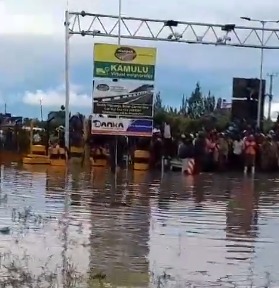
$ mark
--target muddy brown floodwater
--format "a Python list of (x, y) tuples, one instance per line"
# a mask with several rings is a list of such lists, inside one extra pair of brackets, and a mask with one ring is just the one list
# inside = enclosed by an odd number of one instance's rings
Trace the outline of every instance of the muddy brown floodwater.
[(254, 179), (238, 174), (228, 174), (218, 175), (206, 174), (195, 177), (186, 177), (178, 173), (166, 173), (162, 180), (160, 175), (140, 172), (121, 173), (116, 183), (108, 171), (101, 169), (90, 170), (73, 168), (68, 172), (62, 169), (39, 167), (22, 167), (15, 164), (6, 165), (1, 167), (0, 228), (9, 227), (11, 232), (0, 234), (0, 244), (1, 264), (13, 255), (28, 255), (30, 268), (35, 270), (48, 261), (62, 267), (69, 258), (81, 273), (103, 272), (112, 287), (189, 287), (246, 287), (279, 286), (279, 205), (279, 178), (275, 175), (257, 175)]

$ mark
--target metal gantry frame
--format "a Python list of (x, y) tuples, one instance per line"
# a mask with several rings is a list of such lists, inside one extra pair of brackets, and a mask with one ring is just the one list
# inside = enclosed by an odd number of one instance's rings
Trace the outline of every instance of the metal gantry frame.
[[(270, 28), (239, 26), (232, 24), (217, 24), (167, 20), (152, 19), (132, 17), (121, 17), (121, 21), (119, 16), (87, 13), (83, 11), (81, 12), (69, 12), (72, 21), (68, 31), (72, 35), (78, 34), (84, 36), (98, 36), (114, 38), (119, 38), (119, 21), (121, 24), (121, 33), (120, 37), (124, 39), (128, 39), (154, 41), (176, 42), (192, 44), (217, 45), (223, 45), (237, 47), (275, 49), (279, 49), (279, 29)], [(263, 41), (261, 35), (263, 29), (265, 32), (265, 38)]]
[[(65, 110), (66, 114), (65, 133), (65, 141), (66, 147), (69, 147), (69, 102), (70, 96), (69, 73), (69, 40), (71, 36), (75, 35), (112, 38), (119, 39), (126, 39), (169, 42), (221, 46), (232, 47), (255, 48), (264, 50), (279, 50), (279, 27), (277, 28), (238, 26), (234, 24), (217, 24), (193, 22), (129, 17), (125, 17), (120, 15), (109, 15), (89, 13), (84, 11), (78, 12), (65, 11), (65, 87), (66, 91)], [(264, 39), (262, 36), (264, 32)]]

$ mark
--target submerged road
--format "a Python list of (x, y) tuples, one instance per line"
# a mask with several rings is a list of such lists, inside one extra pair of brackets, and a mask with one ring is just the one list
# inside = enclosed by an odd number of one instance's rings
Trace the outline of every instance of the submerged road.
[[(158, 281), (164, 282), (166, 287), (262, 287), (271, 280), (275, 288), (279, 285), (279, 275), (277, 271), (279, 264), (279, 234), (278, 230), (279, 218), (279, 197), (278, 178), (271, 175), (258, 176), (253, 180), (242, 175), (201, 175), (194, 178), (183, 176), (179, 173), (166, 174), (162, 182), (159, 175), (137, 172), (131, 172), (127, 177), (124, 172), (119, 176), (116, 187), (113, 178), (108, 171), (100, 169), (90, 170), (73, 169), (67, 174), (65, 170), (41, 167), (20, 167), (11, 164), (2, 166), (0, 202), (0, 227), (10, 226), (11, 234), (0, 234), (0, 252), (2, 256), (10, 250), (12, 255), (21, 255), (23, 251), (31, 257), (30, 270), (46, 262), (50, 255), (54, 255), (50, 262), (53, 268), (56, 264), (63, 265), (66, 255), (82, 273), (93, 271), (101, 271), (106, 274), (106, 281), (118, 286), (137, 287), (158, 287)], [(24, 214), (26, 210), (30, 211), (29, 216), (24, 220), (17, 218), (18, 213)], [(69, 198), (65, 208), (66, 190)]]

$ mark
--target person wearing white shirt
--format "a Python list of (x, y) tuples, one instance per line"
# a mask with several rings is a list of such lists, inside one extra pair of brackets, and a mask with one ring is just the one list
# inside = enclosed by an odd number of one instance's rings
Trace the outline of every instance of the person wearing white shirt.
[(164, 128), (163, 135), (164, 139), (171, 139), (171, 129), (169, 124), (168, 123), (164, 123)]
[(172, 140), (171, 129), (170, 124), (166, 121), (163, 126), (163, 136), (164, 150), (164, 154), (165, 158), (170, 159), (172, 155)]
[(233, 160), (234, 166), (235, 168), (239, 168), (242, 167), (242, 162), (243, 162), (242, 158), (243, 152), (243, 139), (242, 141), (240, 137), (238, 137), (234, 140), (233, 145)]
[(41, 141), (41, 137), (39, 133), (37, 131), (33, 136), (33, 140), (34, 144), (39, 144)]

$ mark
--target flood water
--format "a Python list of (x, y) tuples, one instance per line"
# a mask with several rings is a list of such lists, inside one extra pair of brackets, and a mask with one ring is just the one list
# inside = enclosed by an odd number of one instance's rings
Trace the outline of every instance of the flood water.
[[(279, 265), (279, 179), (274, 175), (256, 175), (254, 179), (238, 174), (227, 174), (219, 175), (205, 174), (194, 177), (186, 177), (178, 173), (166, 173), (162, 180), (160, 175), (138, 172), (122, 173), (115, 182), (113, 176), (104, 169), (89, 169), (71, 168), (69, 172), (61, 168), (29, 167), (21, 167), (16, 164), (7, 164), (1, 168), (0, 227), (10, 226), (11, 230), (9, 234), (0, 234), (0, 253), (4, 259), (10, 250), (13, 255), (29, 255), (31, 269), (36, 269), (48, 261), (61, 267), (65, 264), (66, 259), (70, 259), (80, 272), (85, 273), (101, 272), (107, 275), (106, 281), (115, 287), (237, 287), (263, 287), (268, 284), (272, 287), (279, 287), (279, 276), (277, 272)], [(22, 214), (27, 210), (30, 216), (23, 221), (17, 219), (18, 212)]]

